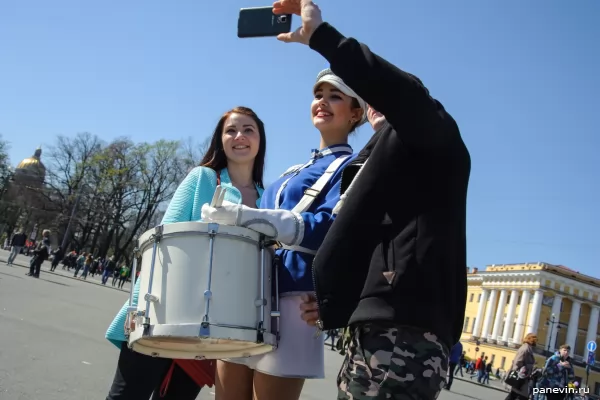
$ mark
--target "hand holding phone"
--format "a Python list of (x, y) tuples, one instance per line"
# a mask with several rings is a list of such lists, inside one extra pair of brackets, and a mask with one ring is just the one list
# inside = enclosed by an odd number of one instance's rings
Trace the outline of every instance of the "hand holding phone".
[(287, 43), (299, 43), (308, 45), (311, 37), (314, 32), (323, 21), (320, 8), (311, 0), (279, 0), (274, 3), (273, 12), (278, 15), (287, 13), (301, 16), (302, 25), (293, 32), (289, 32), (278, 35), (277, 39)]
[(292, 14), (279, 14), (277, 15), (273, 13), (273, 7), (257, 7), (253, 8), (244, 8), (240, 10), (238, 21), (238, 38), (269, 37), (277, 36), (283, 33), (289, 33), (291, 29)]

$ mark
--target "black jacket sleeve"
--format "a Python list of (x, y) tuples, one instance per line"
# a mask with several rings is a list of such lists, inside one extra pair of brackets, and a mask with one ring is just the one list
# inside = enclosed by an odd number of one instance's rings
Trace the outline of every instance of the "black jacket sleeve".
[(365, 45), (352, 38), (347, 38), (327, 23), (322, 23), (312, 35), (309, 45), (329, 61), (332, 71), (337, 75), (362, 98), (375, 109), (383, 114), (396, 132), (395, 138), (398, 146), (402, 143), (416, 150), (424, 150), (444, 147), (447, 143), (460, 136), (457, 129), (448, 130), (447, 128), (456, 126), (454, 122), (446, 113), (442, 105), (430, 96), (427, 89), (413, 76), (401, 70), (375, 54)]

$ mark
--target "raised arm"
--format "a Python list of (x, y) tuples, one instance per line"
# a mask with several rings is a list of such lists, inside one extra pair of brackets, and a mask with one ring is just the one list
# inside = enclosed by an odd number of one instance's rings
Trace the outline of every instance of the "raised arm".
[(325, 22), (320, 24), (311, 37), (309, 44), (311, 48), (318, 52), (329, 61), (332, 71), (337, 75), (372, 107), (383, 114), (396, 131), (400, 139), (404, 140), (406, 144), (421, 147), (436, 147), (445, 145), (448, 141), (457, 136), (458, 132), (449, 132), (444, 128), (453, 126), (453, 121), (448, 121), (448, 115), (441, 104), (432, 98), (426, 88), (413, 76), (403, 71), (371, 51), (369, 47), (353, 38), (347, 38), (330, 25)]
[(329, 61), (332, 71), (338, 76), (372, 107), (383, 114), (396, 131), (397, 139), (406, 145), (421, 148), (438, 148), (461, 139), (455, 122), (439, 102), (431, 97), (428, 91), (416, 77), (403, 71), (375, 54), (365, 45), (352, 38), (347, 38), (329, 24), (322, 21), (320, 9), (311, 0), (282, 0), (274, 3), (274, 13), (294, 13), (302, 16), (302, 26), (294, 32), (277, 36), (281, 41), (302, 43), (308, 45)]

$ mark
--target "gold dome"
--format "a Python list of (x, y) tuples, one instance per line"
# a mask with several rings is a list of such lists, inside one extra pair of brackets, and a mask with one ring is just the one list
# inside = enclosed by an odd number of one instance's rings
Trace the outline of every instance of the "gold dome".
[(41, 148), (37, 148), (33, 156), (25, 159), (20, 162), (16, 168), (16, 172), (32, 174), (39, 176), (43, 178), (45, 175), (46, 169), (40, 158), (42, 152)]
[(29, 169), (36, 168), (42, 167), (40, 168), (45, 168), (39, 159), (38, 159), (31, 157), (25, 159), (18, 164), (17, 169)]

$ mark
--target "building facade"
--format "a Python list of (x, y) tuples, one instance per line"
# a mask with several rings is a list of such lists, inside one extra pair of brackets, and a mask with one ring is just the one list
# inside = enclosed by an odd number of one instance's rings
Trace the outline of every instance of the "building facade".
[[(489, 265), (483, 272), (475, 268), (468, 271), (468, 286), (467, 303), (461, 341), (469, 358), (476, 358), (484, 353), (492, 360), (494, 372), (498, 369), (505, 371), (510, 368), (516, 351), (526, 334), (535, 333), (538, 337), (536, 356), (537, 365), (542, 367), (546, 358), (552, 354), (563, 344), (569, 344), (572, 350), (571, 354), (578, 379), (585, 383), (586, 379), (585, 362), (588, 356), (587, 343), (591, 341), (597, 342), (600, 305), (600, 280), (579, 273), (565, 267), (540, 262), (523, 264)], [(600, 395), (600, 369), (592, 366), (587, 383), (591, 391)]]
[(21, 161), (14, 170), (6, 191), (3, 195), (1, 201), (2, 209), (0, 215), (0, 223), (9, 238), (15, 229), (21, 230), (26, 233), (29, 239), (34, 240), (38, 239), (42, 229), (52, 228), (57, 215), (50, 200), (51, 193), (45, 185), (46, 175), (46, 168), (41, 159), (43, 149), (39, 148), (34, 151), (32, 156)]

